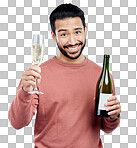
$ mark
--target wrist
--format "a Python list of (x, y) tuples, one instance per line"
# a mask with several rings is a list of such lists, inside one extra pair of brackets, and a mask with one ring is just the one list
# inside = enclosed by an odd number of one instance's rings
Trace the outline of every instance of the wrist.
[(120, 115), (119, 113), (116, 117), (111, 117), (110, 115), (110, 119), (117, 119), (121, 116)]

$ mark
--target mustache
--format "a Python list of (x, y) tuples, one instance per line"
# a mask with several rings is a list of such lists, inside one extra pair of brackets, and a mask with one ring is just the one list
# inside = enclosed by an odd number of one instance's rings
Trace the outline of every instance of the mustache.
[(64, 45), (63, 48), (66, 48), (75, 46), (79, 45), (77, 46), (84, 44), (81, 42), (79, 43), (74, 44), (76, 45)]

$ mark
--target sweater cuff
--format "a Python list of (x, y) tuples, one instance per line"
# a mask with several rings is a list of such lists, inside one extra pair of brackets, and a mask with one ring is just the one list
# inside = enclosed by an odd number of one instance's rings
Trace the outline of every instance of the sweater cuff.
[(120, 118), (120, 115), (117, 119), (107, 118), (105, 119), (109, 122), (119, 122)]
[(20, 100), (24, 102), (29, 102), (33, 97), (34, 99), (34, 95), (32, 94), (30, 94), (26, 92), (22, 89), (22, 87), (18, 90), (17, 95)]

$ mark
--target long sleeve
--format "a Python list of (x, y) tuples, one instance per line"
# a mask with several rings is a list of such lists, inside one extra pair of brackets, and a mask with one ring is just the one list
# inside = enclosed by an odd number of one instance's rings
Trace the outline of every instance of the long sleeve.
[(16, 96), (11, 105), (9, 111), (9, 120), (11, 124), (15, 129), (19, 129), (26, 126), (31, 122), (32, 118), (35, 113), (35, 110), (38, 104), (38, 96), (34, 94), (35, 95), (29, 94), (23, 91), (22, 86), (20, 81), (20, 83), (17, 90)]
[(119, 118), (115, 120), (113, 119), (107, 118), (103, 118), (101, 121), (101, 129), (106, 133), (110, 133), (116, 129), (120, 122), (120, 116)]

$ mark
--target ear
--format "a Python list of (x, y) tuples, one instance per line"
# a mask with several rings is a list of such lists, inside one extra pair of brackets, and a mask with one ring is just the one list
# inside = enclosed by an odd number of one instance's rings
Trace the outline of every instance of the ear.
[(54, 41), (56, 42), (56, 36), (52, 30), (51, 33), (51, 34)]
[(85, 27), (85, 36), (87, 36), (87, 24)]

